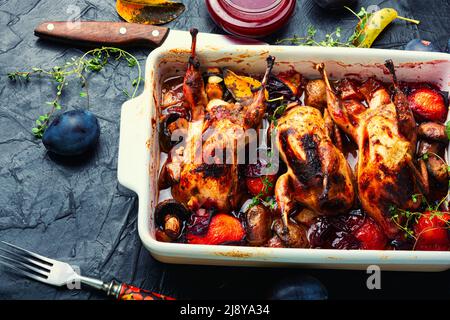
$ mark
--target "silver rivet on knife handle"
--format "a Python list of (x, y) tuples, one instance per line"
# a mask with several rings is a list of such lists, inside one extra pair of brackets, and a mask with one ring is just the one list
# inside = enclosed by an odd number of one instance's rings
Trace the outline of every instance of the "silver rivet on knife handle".
[(119, 30), (119, 33), (123, 35), (127, 33), (127, 29), (125, 27), (121, 27)]
[(161, 33), (157, 30), (153, 30), (152, 32), (152, 36), (154, 37), (158, 37), (160, 34)]
[(54, 24), (50, 23), (47, 25), (47, 30), (52, 31), (53, 31), (55, 27)]

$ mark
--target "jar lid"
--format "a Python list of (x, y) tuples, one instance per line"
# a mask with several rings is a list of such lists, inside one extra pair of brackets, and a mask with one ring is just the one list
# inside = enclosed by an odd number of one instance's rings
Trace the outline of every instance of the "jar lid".
[(251, 37), (262, 37), (274, 32), (283, 26), (291, 16), (295, 8), (296, 0), (206, 0), (207, 7), (212, 19), (226, 31), (235, 35)]

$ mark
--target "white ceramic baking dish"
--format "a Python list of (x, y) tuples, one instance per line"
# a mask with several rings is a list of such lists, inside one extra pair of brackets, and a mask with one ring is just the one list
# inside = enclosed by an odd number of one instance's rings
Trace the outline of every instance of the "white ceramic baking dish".
[[(153, 212), (158, 200), (157, 178), (160, 165), (157, 126), (158, 111), (157, 107), (160, 96), (161, 81), (170, 76), (184, 71), (189, 54), (187, 48), (160, 48), (153, 51), (148, 58), (145, 70), (145, 88), (141, 96), (127, 102), (122, 106), (118, 174), (119, 183), (136, 192), (139, 198), (138, 229), (140, 237), (144, 245), (158, 261), (169, 263), (214, 265), (251, 266), (295, 266), (311, 268), (348, 269), (364, 269), (371, 265), (378, 265), (383, 270), (414, 271), (442, 271), (450, 268), (450, 252), (376, 251), (273, 248), (230, 246), (191, 245), (159, 242), (155, 240)], [(313, 67), (314, 63), (325, 62), (329, 74), (334, 78), (352, 75), (364, 78), (372, 76), (389, 81), (381, 66), (388, 57), (398, 66), (397, 73), (399, 79), (406, 81), (430, 81), (439, 84), (443, 90), (448, 90), (450, 85), (450, 64), (449, 55), (442, 53), (412, 52), (393, 50), (280, 46), (231, 46), (223, 47), (203, 44), (200, 38), (198, 53), (203, 66), (231, 67), (235, 71), (262, 73), (265, 68), (265, 57), (269, 54), (276, 56), (275, 73), (294, 68), (306, 77), (320, 77)]]

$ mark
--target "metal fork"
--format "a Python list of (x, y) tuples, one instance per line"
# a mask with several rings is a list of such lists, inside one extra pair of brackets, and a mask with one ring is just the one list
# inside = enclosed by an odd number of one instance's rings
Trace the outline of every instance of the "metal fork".
[(145, 290), (123, 283), (119, 283), (113, 280), (109, 283), (93, 278), (83, 276), (79, 274), (67, 263), (48, 258), (6, 242), (1, 241), (0, 252), (0, 264), (10, 268), (19, 274), (38, 281), (55, 286), (62, 286), (78, 282), (103, 291), (108, 295), (120, 300), (174, 300), (173, 298)]

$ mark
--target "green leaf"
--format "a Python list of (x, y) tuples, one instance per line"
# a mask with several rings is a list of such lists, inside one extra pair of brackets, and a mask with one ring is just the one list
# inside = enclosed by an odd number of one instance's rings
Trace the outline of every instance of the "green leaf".
[(127, 58), (129, 68), (130, 67), (135, 67), (137, 65), (137, 61), (133, 58)]
[[(107, 65), (109, 57), (118, 60), (126, 60), (129, 66), (138, 66), (138, 78), (132, 81), (132, 85), (136, 87), (133, 93), (133, 97), (136, 93), (141, 79), (141, 68), (135, 57), (131, 54), (119, 48), (103, 47), (88, 51), (79, 58), (71, 57), (69, 61), (65, 62), (60, 66), (55, 66), (45, 70), (37, 67), (33, 67), (30, 72), (12, 72), (7, 74), (8, 78), (12, 81), (23, 79), (27, 82), (33, 73), (41, 73), (56, 82), (56, 96), (54, 100), (46, 102), (52, 109), (49, 113), (39, 116), (36, 121), (36, 127), (32, 128), (33, 134), (37, 137), (41, 137), (46, 128), (50, 115), (55, 110), (63, 109), (59, 102), (59, 98), (62, 94), (65, 87), (69, 85), (69, 81), (67, 81), (70, 76), (80, 79), (81, 87), (87, 87), (86, 77), (84, 73), (90, 71), (97, 72), (103, 69)], [(89, 93), (85, 92), (80, 92), (80, 97), (87, 97)], [(130, 97), (129, 91), (123, 90), (124, 94)], [(114, 56), (110, 55), (114, 52)]]
[(445, 127), (445, 131), (448, 138), (449, 140), (450, 138), (450, 121), (448, 121), (447, 123), (446, 121)]

